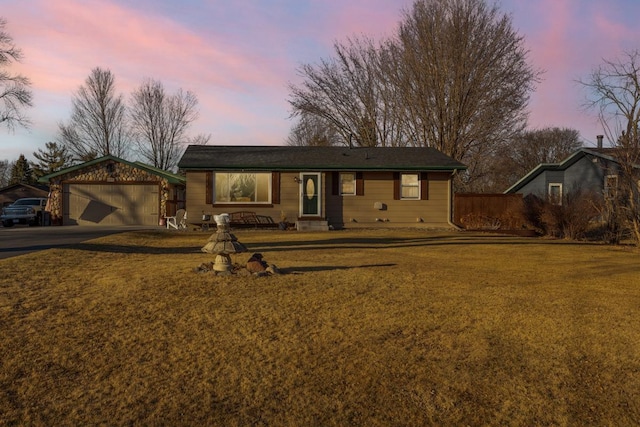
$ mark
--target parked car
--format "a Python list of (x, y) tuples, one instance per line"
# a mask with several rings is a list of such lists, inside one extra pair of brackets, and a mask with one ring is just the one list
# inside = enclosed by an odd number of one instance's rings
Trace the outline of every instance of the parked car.
[(17, 223), (33, 225), (41, 225), (44, 217), (44, 212), (47, 201), (47, 198), (20, 198), (10, 205), (3, 208), (0, 220), (4, 227), (10, 227)]

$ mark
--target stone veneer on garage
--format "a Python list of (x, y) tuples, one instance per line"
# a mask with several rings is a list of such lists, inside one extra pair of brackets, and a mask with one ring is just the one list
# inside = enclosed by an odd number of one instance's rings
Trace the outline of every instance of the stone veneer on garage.
[(166, 205), (169, 195), (169, 184), (167, 180), (147, 171), (114, 161), (107, 161), (65, 174), (57, 177), (50, 182), (50, 194), (49, 205), (52, 224), (61, 225), (62, 221), (63, 185), (73, 183), (97, 183), (95, 184), (133, 182), (148, 183), (157, 182), (160, 186), (160, 218), (166, 217)]

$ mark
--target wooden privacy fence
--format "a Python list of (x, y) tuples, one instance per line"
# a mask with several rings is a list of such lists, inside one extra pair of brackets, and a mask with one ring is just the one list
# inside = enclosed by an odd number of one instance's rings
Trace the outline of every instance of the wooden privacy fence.
[(523, 199), (521, 194), (487, 194), (465, 193), (458, 193), (454, 195), (454, 223), (466, 229), (483, 230), (514, 230), (521, 229), (525, 223), (525, 219), (523, 209)]

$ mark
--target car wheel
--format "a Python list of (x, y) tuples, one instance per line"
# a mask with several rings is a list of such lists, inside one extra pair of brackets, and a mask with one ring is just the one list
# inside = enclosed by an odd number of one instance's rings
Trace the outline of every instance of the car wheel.
[(14, 224), (12, 220), (8, 220), (10, 221), (3, 221), (3, 226), (6, 227), (12, 227)]

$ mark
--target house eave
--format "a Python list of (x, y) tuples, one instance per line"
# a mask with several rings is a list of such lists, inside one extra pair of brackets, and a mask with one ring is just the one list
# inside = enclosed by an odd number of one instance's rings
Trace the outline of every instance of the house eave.
[(396, 167), (392, 168), (386, 167), (371, 167), (367, 168), (359, 167), (337, 167), (325, 166), (311, 167), (307, 166), (301, 167), (296, 166), (267, 168), (258, 166), (245, 166), (223, 167), (212, 166), (210, 167), (193, 167), (189, 168), (183, 167), (182, 169), (186, 171), (239, 171), (272, 172), (316, 172), (320, 171), (327, 172), (354, 171), (363, 172), (367, 171), (386, 172), (424, 171), (450, 172), (466, 170), (466, 166), (462, 167), (428, 166), (418, 167), (413, 166), (405, 167)]
[(56, 172), (43, 176), (38, 179), (38, 182), (43, 183), (49, 183), (51, 179), (70, 173), (107, 161), (113, 161), (125, 164), (133, 168), (141, 169), (166, 179), (169, 184), (185, 185), (186, 179), (176, 174), (158, 169), (140, 162), (130, 162), (111, 155), (107, 155), (87, 162), (72, 166)]
[(189, 146), (178, 164), (180, 170), (237, 170), (304, 171), (381, 171), (426, 170), (464, 170), (467, 166), (430, 147), (375, 147), (369, 148), (319, 147), (252, 146)]

